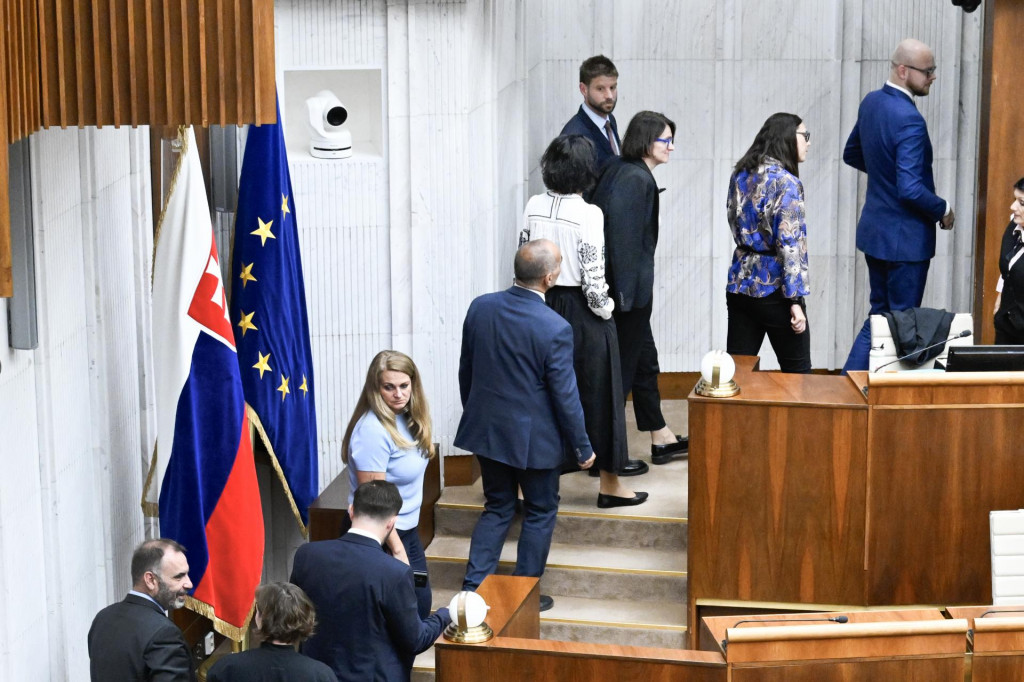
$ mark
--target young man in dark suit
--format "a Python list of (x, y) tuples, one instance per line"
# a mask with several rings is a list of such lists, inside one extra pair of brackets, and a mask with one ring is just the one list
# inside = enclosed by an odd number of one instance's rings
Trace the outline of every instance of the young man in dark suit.
[[(932, 147), (924, 118), (917, 109), (914, 98), (927, 96), (935, 77), (935, 60), (931, 49), (919, 41), (907, 38), (898, 45), (892, 56), (889, 79), (881, 89), (869, 93), (860, 104), (857, 121), (848, 139), (843, 156), (845, 163), (868, 175), (866, 199), (857, 227), (856, 245), (865, 255), (868, 268), (870, 292), (870, 315), (921, 306), (930, 261), (935, 253), (937, 223), (944, 229), (952, 229), (955, 215), (949, 203), (936, 195), (932, 166)], [(855, 340), (842, 371), (868, 370), (871, 336), (868, 318)]]
[[(544, 294), (557, 280), (562, 260), (555, 243), (542, 239), (525, 243), (515, 255), (515, 285), (507, 290), (479, 296), (472, 302), (464, 323), (459, 375), (463, 411), (454, 444), (478, 455), (486, 504), (472, 536), (464, 589), (474, 590), (496, 568), (514, 511), (518, 488), (522, 490), (524, 515), (518, 546), (514, 575), (541, 577), (544, 570), (557, 515), (559, 480), (566, 443), (572, 447), (580, 467), (587, 470), (596, 459), (586, 432), (573, 363), (573, 336), (570, 324), (546, 305)], [(541, 596), (541, 611), (550, 608), (554, 601), (548, 596)]]
[(371, 480), (356, 488), (349, 511), (352, 525), (348, 532), (338, 539), (311, 543), (301, 546), (296, 553), (290, 581), (306, 592), (315, 607), (318, 619), (317, 632), (302, 644), (301, 653), (325, 663), (332, 668), (339, 682), (362, 682), (366, 680), (409, 681), (415, 656), (430, 647), (450, 621), (446, 607), (421, 620), (418, 614), (412, 569), (406, 564), (385, 553), (382, 546), (392, 531), (402, 504), (402, 498), (395, 485), (383, 480)]
[(144, 680), (154, 682), (195, 682), (196, 678), (192, 657), (181, 631), (167, 616), (167, 611), (184, 606), (185, 598), (192, 587), (188, 574), (188, 563), (181, 545), (170, 539), (154, 539), (142, 543), (133, 553), (131, 567), (133, 587), (124, 600), (102, 609), (94, 619), (88, 635), (91, 681), (106, 682), (113, 680)]
[(617, 103), (617, 83), (618, 73), (612, 61), (603, 55), (598, 55), (587, 59), (581, 65), (579, 71), (579, 90), (584, 99), (577, 113), (565, 124), (560, 135), (581, 134), (591, 139), (594, 144), (598, 169), (603, 169), (609, 160), (620, 154), (621, 145), (615, 118), (612, 113)]

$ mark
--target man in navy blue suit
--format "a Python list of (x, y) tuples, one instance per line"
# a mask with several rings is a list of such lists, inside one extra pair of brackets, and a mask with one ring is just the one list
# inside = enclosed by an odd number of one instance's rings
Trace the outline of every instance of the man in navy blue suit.
[[(587, 435), (574, 371), (572, 330), (568, 323), (545, 304), (545, 292), (553, 286), (560, 272), (561, 256), (556, 243), (542, 239), (526, 243), (517, 252), (514, 265), (516, 283), (510, 289), (481, 296), (472, 301), (464, 323), (459, 376), (463, 413), (453, 444), (478, 455), (486, 504), (473, 533), (463, 589), (475, 590), (486, 576), (495, 572), (514, 511), (518, 488), (523, 492), (523, 517), (514, 575), (541, 577), (544, 570), (557, 515), (559, 479), (566, 443), (572, 449), (581, 468), (590, 468), (595, 457)], [(541, 596), (541, 611), (550, 608), (554, 601), (547, 595)]]
[(412, 571), (409, 566), (385, 553), (382, 546), (392, 531), (403, 500), (395, 484), (382, 480), (373, 480), (359, 485), (349, 509), (352, 525), (349, 531), (339, 539), (308, 543), (296, 551), (290, 581), (305, 591), (314, 605), (318, 621), (316, 633), (302, 644), (301, 652), (330, 666), (340, 682), (362, 682), (368, 680), (409, 680), (415, 656), (430, 647), (450, 621), (448, 609), (442, 608), (425, 619), (419, 618)]
[[(936, 195), (932, 167), (932, 148), (925, 121), (915, 105), (915, 97), (927, 96), (935, 75), (935, 60), (931, 49), (920, 41), (908, 39), (901, 42), (892, 55), (889, 79), (882, 89), (869, 93), (860, 104), (858, 119), (848, 139), (844, 153), (844, 162), (868, 175), (866, 199), (857, 228), (856, 247), (865, 254), (869, 274), (871, 315), (921, 306), (930, 260), (935, 253), (937, 223), (944, 229), (953, 228), (954, 214), (949, 203)], [(870, 321), (866, 320), (853, 345), (843, 371), (868, 369), (870, 348)]]
[(613, 111), (617, 101), (617, 83), (618, 73), (612, 61), (603, 55), (599, 55), (586, 59), (581, 65), (579, 71), (579, 88), (584, 100), (576, 115), (566, 123), (560, 134), (580, 134), (588, 137), (594, 144), (598, 169), (603, 169), (609, 160), (620, 154), (621, 144)]

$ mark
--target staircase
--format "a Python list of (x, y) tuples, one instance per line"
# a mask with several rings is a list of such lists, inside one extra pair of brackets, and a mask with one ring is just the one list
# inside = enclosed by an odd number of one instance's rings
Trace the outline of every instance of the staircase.
[[(652, 466), (646, 475), (624, 479), (628, 486), (651, 493), (648, 502), (635, 507), (597, 509), (598, 480), (583, 472), (562, 476), (560, 509), (547, 566), (541, 582), (541, 592), (554, 597), (554, 608), (540, 614), (542, 639), (675, 648), (683, 648), (686, 633), (687, 461), (678, 459), (666, 465)], [(462, 585), (472, 530), (483, 508), (484, 498), (479, 480), (472, 486), (446, 487), (435, 509), (435, 538), (426, 550), (435, 608), (446, 605)], [(630, 457), (650, 461), (648, 436), (634, 430), (632, 410), (628, 409)], [(514, 566), (519, 526), (518, 516), (506, 540), (497, 572), (510, 574)], [(679, 433), (686, 433), (686, 401), (667, 401), (662, 404), (668, 421)], [(433, 680), (433, 651), (428, 651), (417, 658), (412, 680)]]

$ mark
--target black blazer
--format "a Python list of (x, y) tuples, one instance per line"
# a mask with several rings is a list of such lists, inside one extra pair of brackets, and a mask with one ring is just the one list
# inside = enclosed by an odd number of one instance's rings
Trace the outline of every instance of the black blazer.
[(415, 656), (432, 645), (449, 621), (447, 609), (442, 609), (422, 621), (419, 617), (411, 567), (384, 553), (380, 544), (373, 539), (349, 532), (337, 539), (309, 543), (299, 547), (294, 559), (291, 581), (306, 592), (316, 608), (318, 624), (316, 633), (302, 645), (301, 652), (332, 667), (339, 682), (389, 682), (409, 680)]
[(259, 648), (225, 656), (216, 662), (210, 669), (206, 678), (208, 682), (338, 682), (334, 672), (325, 664), (298, 653), (292, 646), (263, 642)]
[[(616, 157), (607, 138), (605, 131), (594, 124), (581, 105), (576, 115), (571, 118), (562, 129), (560, 135), (577, 134), (586, 136), (591, 139), (594, 144), (598, 170), (603, 169), (608, 162)], [(617, 146), (621, 151), (621, 144), (614, 115), (610, 113), (609, 118)]]
[(659, 231), (659, 190), (653, 175), (644, 161), (617, 159), (608, 165), (601, 177), (590, 201), (602, 209), (605, 219), (606, 259), (606, 278), (609, 285), (609, 293), (614, 297), (617, 313), (648, 306), (653, 300), (654, 257)]
[(88, 633), (91, 681), (96, 682), (109, 682), (114, 680), (128, 682), (195, 682), (196, 678), (192, 658), (181, 631), (154, 602), (129, 593), (124, 600), (106, 607), (97, 614)]

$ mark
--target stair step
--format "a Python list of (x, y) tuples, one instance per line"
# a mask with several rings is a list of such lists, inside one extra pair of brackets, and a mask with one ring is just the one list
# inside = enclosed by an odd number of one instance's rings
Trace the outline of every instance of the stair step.
[[(624, 508), (605, 510), (589, 512), (571, 511), (559, 511), (552, 542), (559, 543), (599, 544), (609, 547), (649, 548), (682, 551), (687, 548), (687, 527), (685, 518), (666, 518), (641, 515), (644, 505), (630, 508), (635, 511), (629, 515), (621, 512)], [(435, 508), (435, 531), (438, 535), (470, 537), (483, 509), (482, 501), (478, 504), (439, 502)], [(508, 538), (518, 538), (522, 518), (517, 516), (510, 528)]]
[[(633, 507), (620, 507), (609, 509), (599, 509), (596, 505), (599, 484), (597, 479), (591, 477), (585, 472), (563, 475), (560, 480), (559, 518), (568, 513), (599, 513), (603, 516), (665, 520), (685, 523), (688, 505), (688, 461), (684, 459), (661, 465), (650, 464), (650, 455), (641, 458), (649, 463), (649, 472), (640, 476), (624, 477), (621, 482), (634, 490), (645, 491), (651, 495), (646, 503)], [(445, 486), (438, 505), (470, 505), (482, 508), (484, 498), (481, 479), (467, 486)]]
[[(686, 598), (685, 552), (644, 548), (628, 549), (558, 544), (552, 545), (544, 575), (541, 580), (541, 592), (554, 596), (587, 597), (603, 599), (627, 599), (647, 602), (672, 601), (683, 604)], [(469, 547), (469, 538), (456, 537), (452, 538), (436, 538), (426, 552), (432, 587), (436, 592), (461, 589)], [(516, 542), (506, 540), (497, 570), (498, 574), (511, 574), (515, 564)]]

